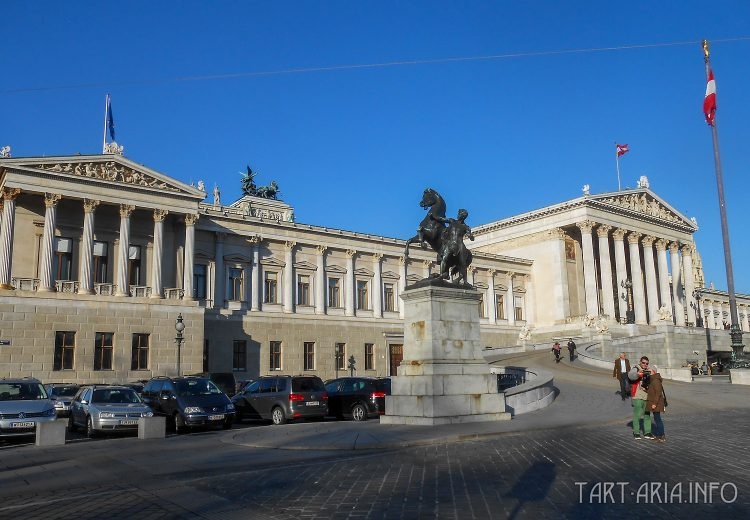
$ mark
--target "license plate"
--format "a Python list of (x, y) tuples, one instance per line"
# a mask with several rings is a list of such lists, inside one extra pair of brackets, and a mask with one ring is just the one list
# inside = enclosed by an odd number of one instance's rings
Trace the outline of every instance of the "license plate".
[(35, 426), (35, 422), (15, 422), (11, 423), (11, 428), (30, 428)]
[(317, 406), (319, 405), (319, 401), (310, 401), (305, 403), (307, 404), (305, 405), (310, 406)]
[(215, 421), (222, 420), (224, 419), (224, 415), (209, 415), (208, 418), (209, 421)]
[(138, 424), (138, 420), (132, 419), (129, 419), (125, 420), (121, 420), (120, 423), (122, 425), (134, 425)]

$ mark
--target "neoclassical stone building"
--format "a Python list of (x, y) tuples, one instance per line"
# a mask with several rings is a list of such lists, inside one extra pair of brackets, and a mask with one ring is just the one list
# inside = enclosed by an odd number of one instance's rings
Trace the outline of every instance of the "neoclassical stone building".
[[(416, 248), (404, 258), (404, 240), (294, 222), (293, 208), (284, 202), (247, 196), (229, 205), (206, 200), (206, 192), (116, 154), (85, 156), (0, 158), (1, 219), (0, 224), (0, 315), (0, 376), (31, 375), (46, 381), (128, 381), (177, 372), (176, 320), (181, 314), (186, 328), (179, 352), (181, 372), (234, 371), (238, 379), (271, 373), (312, 373), (327, 378), (347, 371), (352, 356), (359, 374), (394, 375), (404, 351), (401, 294), (405, 287), (436, 271), (435, 254)], [(635, 190), (583, 197), (518, 216), (475, 227), (474, 260), (468, 277), (482, 295), (480, 306), (482, 345), (499, 348), (537, 341), (543, 343), (556, 334), (576, 335), (592, 326), (625, 336), (628, 313), (643, 333), (665, 319), (685, 329), (695, 324), (697, 304), (691, 295), (704, 284), (693, 236), (697, 226), (644, 186)], [(700, 303), (706, 326), (720, 328), (727, 301), (725, 292), (706, 290)], [(748, 329), (748, 297), (739, 297), (743, 331)]]

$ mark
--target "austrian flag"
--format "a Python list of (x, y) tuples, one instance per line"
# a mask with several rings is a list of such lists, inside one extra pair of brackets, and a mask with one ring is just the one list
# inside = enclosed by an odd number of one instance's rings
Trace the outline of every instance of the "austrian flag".
[(616, 151), (617, 157), (619, 157), (623, 155), (628, 152), (629, 152), (629, 149), (628, 144), (616, 144)]
[(708, 125), (714, 126), (714, 119), (716, 108), (716, 87), (712, 70), (710, 68), (708, 72), (706, 91), (703, 106), (703, 110)]

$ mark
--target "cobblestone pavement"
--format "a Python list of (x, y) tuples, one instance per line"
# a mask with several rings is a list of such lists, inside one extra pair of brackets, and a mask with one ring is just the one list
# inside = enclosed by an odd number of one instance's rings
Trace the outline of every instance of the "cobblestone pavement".
[[(0, 519), (133, 518), (143, 519), (434, 518), (598, 518), (649, 517), (672, 518), (750, 518), (750, 453), (747, 433), (750, 411), (745, 405), (750, 389), (727, 385), (665, 384), (671, 401), (665, 420), (668, 442), (633, 441), (629, 424), (630, 406), (613, 393), (618, 385), (604, 372), (573, 366), (553, 366), (560, 395), (549, 409), (513, 419), (496, 428), (472, 426), (402, 430), (379, 449), (356, 449), (347, 442), (346, 431), (387, 440), (392, 429), (376, 423), (328, 422), (321, 424), (293, 424), (277, 427), (251, 423), (228, 432), (212, 431), (148, 441), (125, 437), (88, 440), (76, 437), (63, 447), (40, 448), (30, 445), (0, 445)], [(271, 437), (289, 438), (288, 450), (252, 446), (253, 442)], [(316, 436), (320, 449), (293, 442)], [(532, 362), (547, 366), (547, 357), (530, 357)], [(308, 434), (284, 437), (283, 433), (298, 431)]]

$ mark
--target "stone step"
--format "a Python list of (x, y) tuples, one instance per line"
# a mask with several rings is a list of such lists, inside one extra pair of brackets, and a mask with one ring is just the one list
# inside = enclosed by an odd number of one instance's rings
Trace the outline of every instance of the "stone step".
[(691, 377), (693, 382), (702, 383), (710, 383), (727, 384), (731, 383), (729, 375), (695, 375)]

